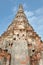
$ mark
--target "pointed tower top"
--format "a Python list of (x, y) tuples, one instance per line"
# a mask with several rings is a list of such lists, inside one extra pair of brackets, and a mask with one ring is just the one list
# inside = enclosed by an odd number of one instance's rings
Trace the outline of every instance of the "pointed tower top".
[(21, 11), (19, 12), (23, 11), (23, 7), (21, 3), (19, 6), (19, 10), (17, 11)]
[(23, 7), (20, 3), (18, 11), (13, 21), (9, 27), (8, 26), (8, 30), (14, 29), (20, 29), (22, 27), (19, 28), (19, 26), (23, 26), (24, 28), (24, 29), (29, 27), (29, 29), (30, 27), (32, 31), (33, 29), (29, 23), (28, 24), (28, 20), (24, 12)]

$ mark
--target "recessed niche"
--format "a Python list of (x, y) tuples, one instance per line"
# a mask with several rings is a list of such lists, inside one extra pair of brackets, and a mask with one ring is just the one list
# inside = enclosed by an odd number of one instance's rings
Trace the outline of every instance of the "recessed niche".
[(30, 44), (27, 45), (30, 46)]
[(10, 47), (10, 42), (9, 45)]
[(22, 31), (22, 29), (19, 30)]
[(13, 44), (14, 43), (11, 43), (11, 47)]
[(19, 34), (16, 35), (19, 36)]
[(27, 40), (26, 38), (25, 40)]
[(15, 40), (16, 40), (16, 38), (12, 39)]
[(24, 35), (25, 34), (21, 35), (24, 36)]
[(33, 46), (30, 44), (28, 44), (28, 46)]
[(3, 51), (8, 52), (8, 50), (6, 49)]
[(28, 32), (28, 30), (25, 31)]
[(35, 50), (32, 50), (32, 52), (35, 52)]
[(2, 51), (1, 47), (0, 49), (0, 53)]
[(25, 31), (25, 29), (22, 30)]

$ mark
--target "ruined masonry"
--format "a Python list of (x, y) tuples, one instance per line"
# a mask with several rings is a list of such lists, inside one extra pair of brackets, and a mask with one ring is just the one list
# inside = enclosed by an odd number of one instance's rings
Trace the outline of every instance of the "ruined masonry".
[(14, 20), (12, 22), (7, 29), (8, 30), (4, 32), (0, 37), (0, 65), (43, 65), (43, 41), (42, 41), (40, 36), (37, 34), (29, 23), (28, 19), (27, 19), (23, 9), (23, 6), (21, 5), (19, 5), (19, 8)]

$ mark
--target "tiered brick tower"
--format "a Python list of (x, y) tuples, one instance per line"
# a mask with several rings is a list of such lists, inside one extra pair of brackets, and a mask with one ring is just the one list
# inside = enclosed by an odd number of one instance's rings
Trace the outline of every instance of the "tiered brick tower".
[[(41, 58), (41, 60), (40, 60), (41, 54), (43, 55), (42, 51), (43, 51), (43, 47), (42, 46), (43, 46), (43, 42), (41, 41), (41, 38), (38, 36), (38, 34), (36, 34), (36, 32), (34, 32), (34, 30), (32, 27), (29, 23), (28, 19), (26, 18), (26, 15), (25, 15), (22, 5), (19, 6), (19, 8), (14, 20), (13, 21), (9, 26), (6, 32), (5, 32), (1, 35), (1, 37), (0, 37), (0, 51), (2, 49), (3, 50), (6, 51), (6, 54), (4, 55), (3, 57), (7, 58), (8, 57), (8, 59), (6, 60), (4, 59), (4, 61), (6, 61), (6, 64), (3, 65), (9, 65), (10, 64), (10, 65), (39, 65), (39, 60), (41, 65), (43, 64), (41, 64), (43, 59)], [(0, 53), (3, 53), (2, 51)], [(7, 55), (6, 57), (5, 55)], [(2, 57), (1, 55), (0, 57)], [(1, 58), (0, 59), (1, 60)], [(4, 53), (5, 53), (5, 52)], [(8, 54), (8, 55), (7, 55)], [(43, 56), (42, 56), (43, 57)], [(3, 62), (3, 61), (2, 61)], [(8, 62), (9, 61), (9, 62)], [(1, 63), (1, 62), (0, 63)]]

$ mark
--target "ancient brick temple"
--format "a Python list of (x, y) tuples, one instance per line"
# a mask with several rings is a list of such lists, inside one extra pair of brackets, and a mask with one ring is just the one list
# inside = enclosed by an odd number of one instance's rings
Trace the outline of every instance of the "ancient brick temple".
[(20, 5), (17, 13), (14, 20), (12, 22), (9, 26), (7, 30), (7, 31), (4, 32), (0, 37), (0, 65), (43, 65), (43, 43), (41, 39), (41, 36), (40, 38), (38, 34), (37, 34), (29, 23), (28, 19), (27, 19), (23, 9), (22, 5)]

